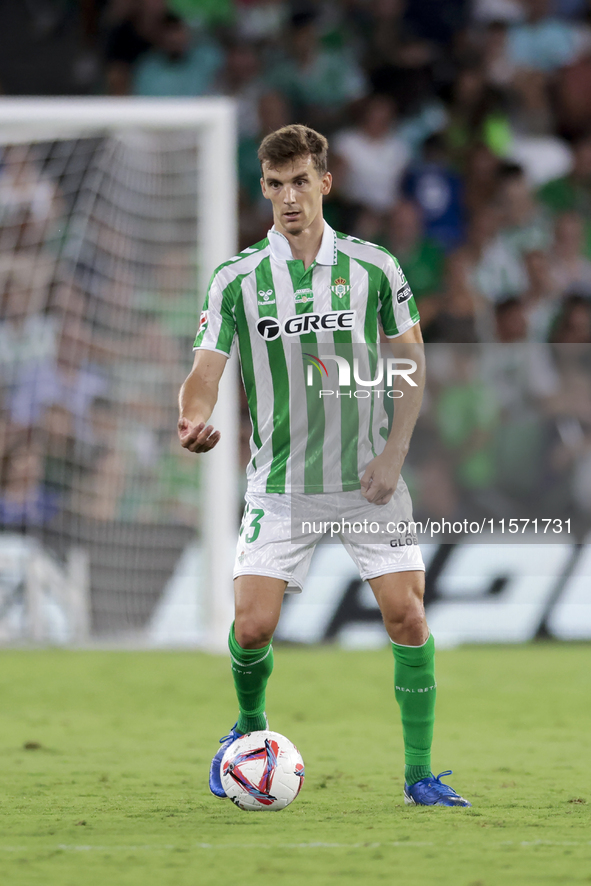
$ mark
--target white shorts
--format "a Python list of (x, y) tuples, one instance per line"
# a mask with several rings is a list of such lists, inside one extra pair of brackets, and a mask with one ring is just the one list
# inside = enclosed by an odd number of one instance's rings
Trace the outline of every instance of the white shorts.
[(275, 577), (287, 581), (287, 592), (301, 593), (316, 544), (326, 535), (337, 543), (337, 536), (357, 566), (362, 581), (392, 572), (421, 570), (425, 568), (414, 528), (406, 525), (412, 521), (412, 505), (406, 485), (401, 481), (392, 499), (385, 505), (376, 505), (367, 501), (358, 490), (336, 493), (305, 494), (246, 493), (246, 504), (238, 541), (233, 576), (249, 574)]

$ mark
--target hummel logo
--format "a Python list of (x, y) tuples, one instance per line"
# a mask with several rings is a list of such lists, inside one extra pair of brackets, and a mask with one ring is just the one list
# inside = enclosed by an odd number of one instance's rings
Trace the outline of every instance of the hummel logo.
[(275, 304), (275, 298), (273, 298), (274, 294), (273, 289), (267, 290), (258, 290), (258, 304)]

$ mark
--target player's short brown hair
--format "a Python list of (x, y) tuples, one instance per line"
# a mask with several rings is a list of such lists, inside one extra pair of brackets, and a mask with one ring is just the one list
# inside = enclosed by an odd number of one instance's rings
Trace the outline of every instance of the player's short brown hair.
[(278, 168), (301, 157), (311, 156), (313, 164), (319, 175), (324, 175), (327, 170), (328, 141), (323, 135), (308, 127), (300, 124), (293, 124), (281, 128), (267, 135), (261, 143), (258, 152), (258, 158), (262, 166), (263, 162), (267, 162), (271, 168)]

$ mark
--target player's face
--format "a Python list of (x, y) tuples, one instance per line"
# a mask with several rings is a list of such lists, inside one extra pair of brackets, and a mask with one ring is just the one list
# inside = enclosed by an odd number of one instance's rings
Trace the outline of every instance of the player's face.
[(320, 175), (314, 165), (312, 157), (309, 155), (295, 160), (279, 168), (270, 167), (266, 160), (263, 164), (261, 183), (263, 194), (273, 205), (274, 222), (277, 229), (283, 233), (298, 235), (312, 225), (317, 218), (322, 218), (322, 197), (329, 193), (332, 180), (330, 173)]

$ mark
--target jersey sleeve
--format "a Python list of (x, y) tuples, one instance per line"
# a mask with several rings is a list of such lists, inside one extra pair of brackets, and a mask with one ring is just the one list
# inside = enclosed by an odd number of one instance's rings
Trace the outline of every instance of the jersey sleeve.
[(389, 254), (384, 271), (384, 285), (380, 295), (380, 318), (385, 335), (389, 338), (394, 338), (402, 334), (419, 322), (419, 314), (414, 297), (404, 274), (397, 260)]
[(229, 357), (231, 353), (236, 329), (232, 291), (229, 285), (225, 290), (220, 286), (219, 275), (215, 274), (211, 281), (200, 318), (194, 345), (194, 350), (201, 349), (217, 351), (222, 353)]

